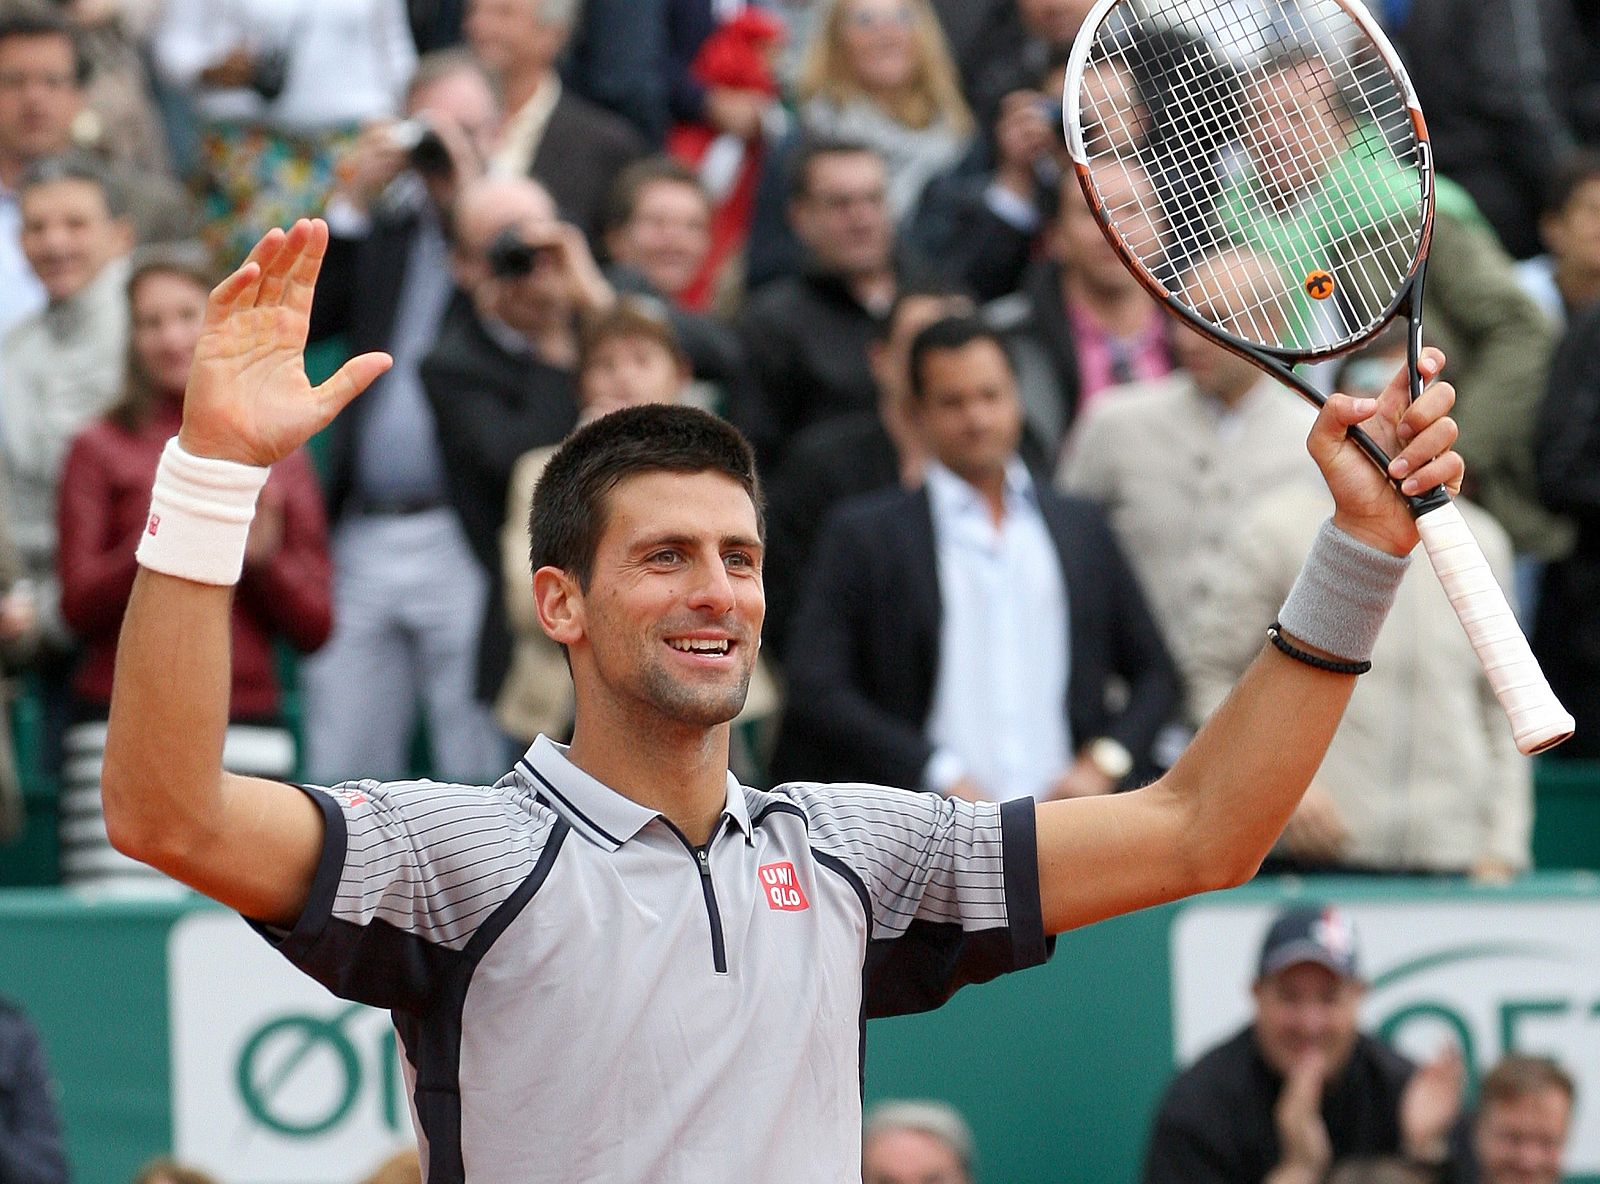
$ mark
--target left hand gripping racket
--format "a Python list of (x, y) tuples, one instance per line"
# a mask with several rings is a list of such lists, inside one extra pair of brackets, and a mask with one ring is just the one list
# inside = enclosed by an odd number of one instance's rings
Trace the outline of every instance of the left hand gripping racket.
[[(1126, 266), (1161, 303), (1195, 329), (1249, 360), (1320, 408), (1324, 400), (1292, 367), (1359, 349), (1402, 312), (1407, 316), (1411, 398), (1420, 395), (1421, 295), (1433, 219), (1433, 168), (1426, 127), (1409, 79), (1385, 34), (1357, 0), (1098, 0), (1077, 37), (1064, 82), (1063, 121), (1079, 182), (1110, 243)], [(1575, 723), (1555, 697), (1476, 541), (1444, 488), (1406, 498), (1432, 563), (1509, 719), (1518, 749), (1531, 755), (1570, 737)], [(1391, 457), (1366, 432), (1350, 434), (1383, 473)]]

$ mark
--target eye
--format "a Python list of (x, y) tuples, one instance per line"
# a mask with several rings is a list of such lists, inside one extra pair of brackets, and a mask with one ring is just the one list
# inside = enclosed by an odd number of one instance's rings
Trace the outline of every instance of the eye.
[(682, 554), (675, 548), (665, 547), (653, 552), (647, 557), (647, 563), (658, 566), (671, 566), (681, 562)]
[(756, 559), (751, 553), (744, 551), (736, 551), (726, 554), (724, 561), (729, 568), (752, 569), (757, 569), (759, 565)]

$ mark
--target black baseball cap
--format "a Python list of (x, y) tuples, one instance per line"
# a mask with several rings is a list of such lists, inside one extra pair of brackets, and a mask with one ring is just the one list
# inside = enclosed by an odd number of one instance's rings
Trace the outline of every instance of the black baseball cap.
[(1354, 979), (1360, 978), (1353, 928), (1348, 917), (1335, 907), (1327, 905), (1296, 906), (1280, 914), (1271, 925), (1263, 942), (1257, 972), (1257, 981), (1262, 980), (1290, 966), (1307, 962), (1321, 965), (1340, 977)]

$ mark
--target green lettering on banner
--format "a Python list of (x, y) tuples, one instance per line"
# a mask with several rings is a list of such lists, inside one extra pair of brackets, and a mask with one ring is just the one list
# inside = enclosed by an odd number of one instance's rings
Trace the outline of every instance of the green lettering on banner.
[(1468, 1088), (1475, 1088), (1478, 1071), (1478, 1062), (1470, 1026), (1464, 1017), (1444, 1001), (1424, 1001), (1410, 1004), (1397, 1010), (1384, 1019), (1378, 1026), (1379, 1039), (1392, 1047), (1396, 1047), (1398, 1034), (1407, 1024), (1420, 1019), (1431, 1019), (1441, 1022), (1450, 1028), (1464, 1059), (1469, 1075)]
[(1527, 1016), (1558, 1016), (1567, 1013), (1572, 1007), (1571, 1001), (1555, 998), (1506, 1000), (1499, 1006), (1501, 1047), (1507, 1052), (1523, 1049), (1524, 1045), (1517, 1038), (1516, 1032), (1520, 1021)]
[[(329, 1019), (303, 1014), (286, 1014), (266, 1023), (247, 1041), (241, 1051), (236, 1072), (236, 1082), (242, 1101), (252, 1118), (277, 1134), (295, 1138), (313, 1138), (328, 1131), (347, 1118), (360, 1092), (363, 1075), (359, 1055), (344, 1029), (349, 1020), (366, 1009), (354, 1004)], [(334, 1106), (324, 1116), (314, 1119), (287, 1118), (273, 1108), (276, 1099), (299, 1066), (320, 1047), (334, 1054), (343, 1074), (343, 1087)], [(277, 1063), (258, 1064), (263, 1058), (282, 1057)]]

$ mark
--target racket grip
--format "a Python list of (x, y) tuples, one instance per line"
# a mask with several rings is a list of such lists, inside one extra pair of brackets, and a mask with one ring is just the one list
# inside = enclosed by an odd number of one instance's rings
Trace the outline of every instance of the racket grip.
[(1479, 546), (1454, 502), (1447, 502), (1417, 518), (1419, 532), (1433, 566), (1479, 658), (1491, 686), (1511, 724), (1513, 736), (1519, 750), (1528, 756), (1551, 748), (1573, 735), (1575, 721), (1555, 696)]

